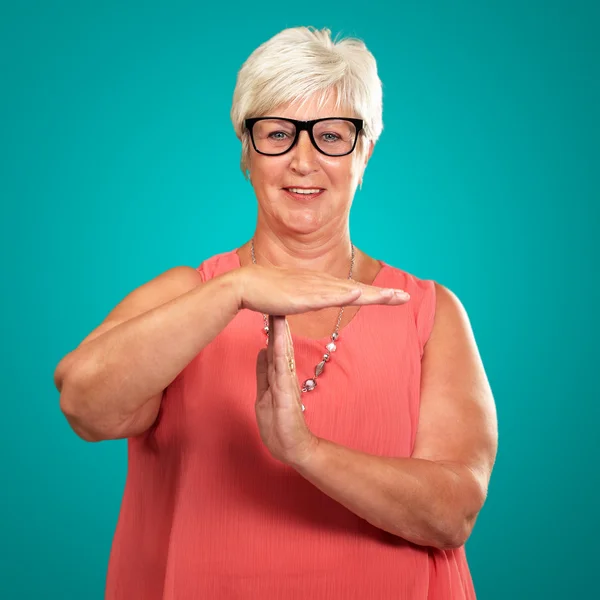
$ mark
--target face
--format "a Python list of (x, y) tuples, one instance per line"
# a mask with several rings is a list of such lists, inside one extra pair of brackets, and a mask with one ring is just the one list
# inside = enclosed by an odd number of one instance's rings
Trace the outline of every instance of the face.
[[(290, 151), (279, 156), (267, 156), (257, 153), (250, 142), (249, 166), (250, 177), (259, 205), (259, 210), (274, 228), (283, 228), (298, 233), (310, 233), (322, 229), (326, 230), (345, 227), (355, 192), (373, 148), (372, 142), (365, 150), (365, 142), (361, 134), (358, 144), (351, 154), (339, 157), (333, 157), (322, 154), (311, 143), (308, 132), (302, 131), (296, 144)], [(318, 110), (315, 98), (303, 104), (293, 102), (272, 111), (267, 115), (302, 120), (309, 120), (328, 117), (357, 117), (347, 111), (335, 110), (332, 98)], [(290, 189), (321, 190), (316, 194), (305, 194), (295, 193)]]

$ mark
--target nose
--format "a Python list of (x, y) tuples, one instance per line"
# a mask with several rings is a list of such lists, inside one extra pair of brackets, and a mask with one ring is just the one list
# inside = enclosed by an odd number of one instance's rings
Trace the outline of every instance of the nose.
[(316, 148), (314, 148), (307, 131), (301, 131), (297, 142), (295, 146), (291, 151), (291, 160), (290, 167), (296, 172), (300, 174), (307, 174), (318, 170), (317, 157), (318, 159), (318, 152)]

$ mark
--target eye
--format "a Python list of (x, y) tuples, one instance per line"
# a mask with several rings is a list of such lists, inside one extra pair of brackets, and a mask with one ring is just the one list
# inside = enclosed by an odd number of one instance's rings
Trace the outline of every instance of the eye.
[(337, 134), (328, 132), (329, 133), (323, 133), (321, 137), (327, 142), (335, 142), (340, 140), (341, 138), (342, 137)]
[(275, 131), (270, 133), (269, 133), (268, 137), (274, 140), (279, 141), (286, 139), (289, 135), (285, 132), (281, 131)]

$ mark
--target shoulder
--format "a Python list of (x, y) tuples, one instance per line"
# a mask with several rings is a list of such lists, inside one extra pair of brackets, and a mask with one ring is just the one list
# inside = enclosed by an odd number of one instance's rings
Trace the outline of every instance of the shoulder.
[(420, 355), (423, 355), (424, 348), (430, 336), (433, 326), (436, 309), (438, 285), (433, 279), (422, 278), (410, 272), (382, 261), (385, 269), (382, 273), (377, 285), (402, 289), (410, 295), (410, 300), (404, 306), (416, 331), (419, 342)]
[(114, 317), (115, 311), (126, 316), (130, 313), (138, 314), (150, 310), (167, 302), (189, 291), (202, 283), (200, 276), (194, 268), (187, 266), (177, 266), (169, 269), (129, 293), (121, 303), (108, 315)]
[(421, 344), (421, 352), (430, 339), (456, 335), (467, 336), (471, 335), (471, 328), (466, 309), (456, 293), (446, 286), (433, 279), (423, 278), (399, 268), (387, 265), (390, 279), (389, 283), (395, 287), (399, 287), (410, 294), (411, 298), (406, 305), (412, 313)]
[(466, 312), (458, 296), (450, 289), (446, 286), (433, 279), (419, 277), (414, 274), (397, 267), (384, 263), (384, 267), (387, 271), (387, 275), (385, 285), (393, 283), (395, 287), (399, 287), (411, 295), (411, 300), (415, 300), (414, 305), (421, 305), (423, 302), (428, 303), (435, 303), (436, 310), (457, 314)]
[(196, 269), (200, 274), (204, 281), (206, 281), (235, 268), (240, 268), (240, 263), (239, 258), (235, 249), (223, 252), (214, 255), (204, 260)]
[(469, 317), (463, 303), (455, 293), (447, 287), (435, 281), (436, 307), (431, 335), (431, 339), (450, 338), (472, 338), (472, 330)]
[(466, 311), (461, 301), (456, 294), (446, 286), (441, 284), (438, 282), (434, 282), (435, 291), (438, 316), (451, 316), (455, 318), (459, 318), (466, 317)]
[(386, 285), (398, 287), (409, 293), (417, 302), (418, 303), (429, 296), (435, 297), (436, 291), (436, 283), (433, 279), (422, 278), (412, 273), (382, 261), (384, 270), (382, 274)]

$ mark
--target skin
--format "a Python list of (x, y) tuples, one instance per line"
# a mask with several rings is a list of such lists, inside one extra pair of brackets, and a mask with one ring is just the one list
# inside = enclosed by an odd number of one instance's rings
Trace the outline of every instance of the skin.
[[(345, 306), (343, 325), (362, 304), (404, 304), (406, 297), (382, 297), (379, 289), (363, 285), (354, 293), (355, 284), (346, 280), (350, 256), (348, 216), (354, 193), (374, 146), (367, 144), (365, 153), (333, 158), (319, 154), (303, 131), (297, 146), (281, 157), (264, 157), (251, 150), (251, 175), (259, 206), (255, 238), (258, 267), (251, 266), (248, 244), (239, 250), (242, 267), (203, 284), (194, 268), (178, 268), (169, 271), (131, 293), (109, 314), (104, 323), (61, 361), (54, 373), (62, 408), (77, 434), (90, 441), (131, 437), (147, 430), (157, 417), (164, 390), (179, 372), (244, 308), (281, 315), (272, 318), (268, 349), (258, 354), (256, 416), (261, 439), (274, 457), (291, 467), (326, 494), (373, 525), (416, 544), (444, 548), (460, 547), (467, 540), (484, 501), (497, 450), (497, 423), (494, 402), (467, 315), (456, 295), (437, 283), (435, 321), (422, 358), (419, 423), (413, 455), (408, 458), (381, 457), (358, 452), (313, 435), (304, 422), (298, 380), (287, 364), (295, 351), (289, 331), (320, 338), (330, 334), (340, 306)], [(283, 107), (273, 114), (306, 120), (326, 116), (356, 116), (325, 106), (321, 112), (309, 104)], [(364, 285), (372, 282), (381, 265), (357, 249), (354, 279)], [(309, 204), (295, 201), (280, 190), (282, 186), (325, 187), (327, 192)]]
[[(302, 131), (295, 147), (289, 152), (280, 156), (264, 156), (250, 149), (249, 162), (250, 179), (258, 202), (258, 215), (254, 238), (257, 263), (264, 266), (308, 269), (345, 279), (348, 275), (351, 253), (351, 244), (349, 228), (349, 215), (354, 195), (373, 150), (373, 143), (363, 138), (353, 153), (342, 157), (329, 157), (319, 152), (312, 146), (307, 131)], [(288, 104), (272, 111), (269, 115), (305, 120), (334, 116), (343, 117), (357, 117), (352, 111), (336, 110), (334, 98), (330, 98), (319, 110), (314, 99), (304, 103)], [(320, 338), (322, 329), (330, 329), (339, 309), (334, 307), (321, 310), (309, 315), (294, 315), (288, 320), (292, 331)], [(356, 249), (353, 280), (370, 285), (381, 266), (375, 259)], [(308, 202), (297, 201), (289, 197), (282, 187), (326, 188), (319, 199)], [(245, 243), (238, 251), (242, 267), (251, 264), (250, 245)], [(341, 326), (352, 318), (358, 307), (349, 307), (346, 311)]]
[[(363, 174), (373, 149), (373, 142), (368, 143), (366, 153), (358, 148), (351, 154), (340, 157), (330, 157), (319, 152), (312, 146), (307, 132), (303, 130), (295, 147), (289, 152), (280, 156), (264, 156), (251, 149), (249, 164), (250, 177), (259, 205), (256, 239), (264, 258), (279, 266), (307, 267), (329, 272), (332, 268), (341, 267), (341, 275), (346, 270), (350, 238), (348, 226), (349, 214), (356, 188)], [(333, 97), (319, 110), (313, 100), (302, 105), (291, 104), (272, 111), (272, 115), (304, 120), (332, 116), (355, 117), (350, 111), (335, 111)], [(326, 188), (325, 193), (316, 201), (305, 203), (290, 199), (281, 189), (289, 186)]]
[[(290, 466), (326, 494), (373, 525), (416, 544), (444, 548), (459, 548), (468, 538), (485, 499), (497, 449), (497, 425), (495, 405), (467, 315), (456, 295), (437, 283), (435, 321), (422, 358), (419, 423), (413, 455), (408, 458), (381, 457), (358, 452), (314, 435), (307, 427), (301, 410), (299, 382), (287, 363), (295, 352), (289, 330), (319, 338), (328, 335), (342, 304), (346, 323), (361, 304), (402, 304), (406, 298), (382, 298), (380, 290), (364, 285), (355, 294), (355, 284), (345, 280), (350, 259), (348, 216), (355, 190), (374, 147), (367, 143), (364, 153), (334, 158), (319, 154), (303, 131), (297, 146), (281, 157), (264, 157), (250, 150), (251, 176), (259, 206), (255, 236), (258, 267), (252, 267), (248, 244), (238, 250), (242, 267), (203, 284), (195, 268), (174, 268), (129, 294), (79, 347), (61, 360), (54, 377), (61, 395), (61, 408), (78, 434), (90, 441), (124, 438), (141, 434), (155, 422), (165, 387), (243, 308), (286, 316), (272, 317), (268, 348), (257, 355), (256, 419), (261, 438), (273, 457)], [(331, 103), (318, 110), (314, 104), (283, 106), (272, 114), (305, 120), (322, 117), (357, 115), (335, 112)], [(354, 279), (362, 284), (371, 283), (381, 265), (357, 249)], [(294, 201), (282, 191), (282, 186), (325, 187), (325, 193), (311, 203)]]
[[(288, 366), (294, 352), (290, 329), (305, 327), (322, 319), (323, 336), (329, 332), (338, 308), (301, 315), (271, 317), (269, 347), (258, 353), (256, 415), (261, 438), (273, 457), (291, 466), (325, 493), (377, 527), (417, 544), (445, 549), (458, 548), (466, 542), (483, 505), (497, 451), (497, 419), (494, 401), (467, 315), (457, 296), (436, 282), (436, 310), (434, 326), (422, 358), (421, 398), (418, 430), (414, 451), (410, 458), (394, 458), (369, 455), (315, 436), (306, 426), (301, 409), (301, 393), (296, 374)], [(350, 248), (348, 217), (354, 193), (372, 152), (372, 143), (365, 154), (334, 158), (319, 154), (303, 131), (297, 147), (280, 157), (266, 157), (251, 151), (251, 177), (259, 205), (255, 238), (257, 261), (266, 266), (312, 269), (341, 277), (347, 276)], [(331, 104), (319, 111), (311, 102), (303, 106), (288, 105), (271, 114), (306, 120), (328, 116), (356, 116), (345, 113), (334, 113)], [(325, 187), (326, 193), (308, 205), (293, 201), (281, 191), (283, 186)], [(365, 284), (377, 269), (369, 256), (357, 255), (357, 279)], [(248, 246), (240, 248), (241, 265), (250, 264)]]

